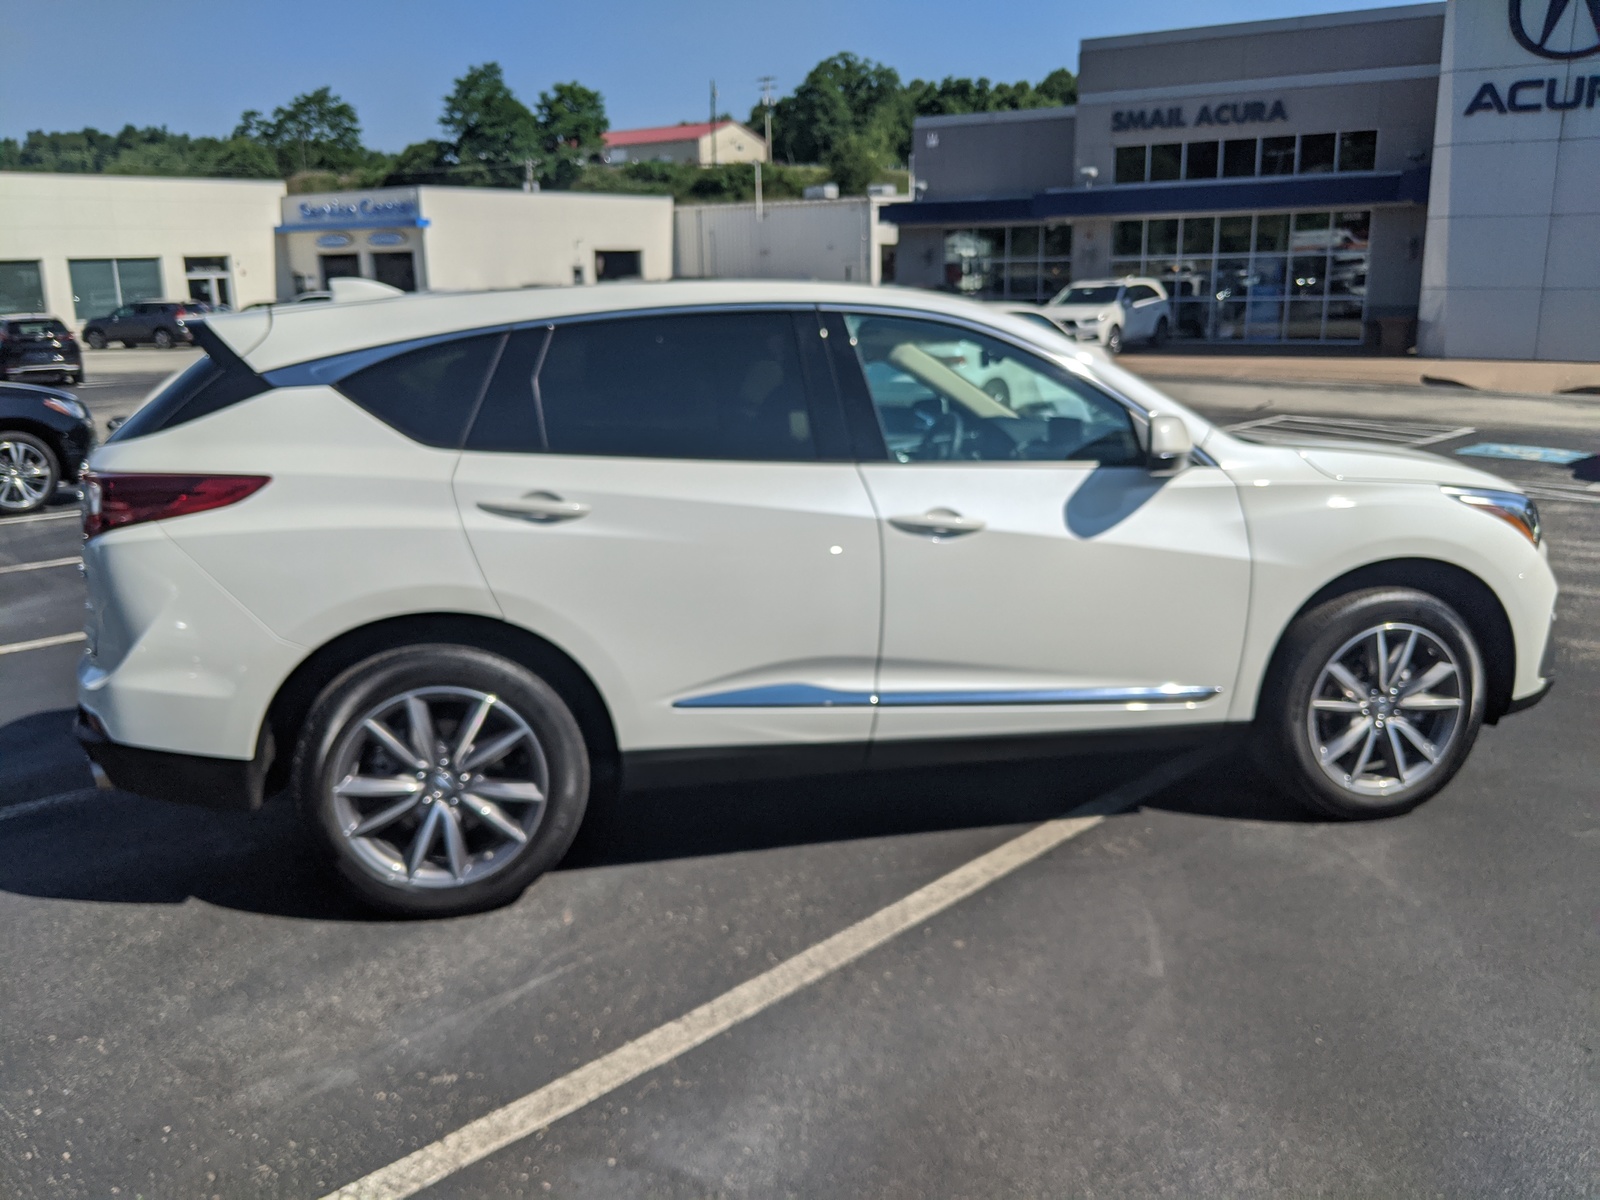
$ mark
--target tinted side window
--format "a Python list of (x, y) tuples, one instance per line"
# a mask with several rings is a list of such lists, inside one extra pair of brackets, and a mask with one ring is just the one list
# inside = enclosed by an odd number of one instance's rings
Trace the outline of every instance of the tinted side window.
[(132, 415), (112, 436), (110, 440), (125, 441), (157, 432), (213, 413), (266, 391), (270, 386), (210, 331), (197, 326), (196, 341), (206, 353), (169, 383), (166, 387)]
[(1146, 285), (1137, 285), (1129, 289), (1126, 299), (1130, 303), (1156, 298), (1157, 294), (1154, 289)]
[(336, 387), (371, 414), (413, 440), (438, 448), (459, 449), (469, 422), (481, 396), (485, 379), (499, 352), (505, 335), (496, 333), (438, 343), (386, 359), (344, 378)]
[(532, 453), (544, 450), (544, 436), (535, 390), (535, 378), (550, 334), (547, 328), (511, 332), (466, 441), (466, 450), (506, 453)]
[(774, 461), (815, 461), (817, 454), (793, 321), (787, 312), (642, 317), (571, 324), (554, 329), (536, 382), (549, 451), (563, 454)]

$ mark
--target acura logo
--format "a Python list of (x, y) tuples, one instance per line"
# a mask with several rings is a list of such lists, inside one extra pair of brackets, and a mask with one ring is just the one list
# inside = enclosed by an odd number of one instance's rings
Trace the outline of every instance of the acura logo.
[[(1509, 0), (1509, 23), (1512, 34), (1521, 46), (1535, 55), (1556, 60), (1570, 60), (1584, 58), (1600, 53), (1600, 0), (1579, 0), (1579, 6), (1587, 11), (1574, 14), (1575, 28), (1566, 36), (1559, 30), (1573, 5), (1573, 0)], [(1528, 22), (1530, 15), (1536, 20), (1531, 26)]]

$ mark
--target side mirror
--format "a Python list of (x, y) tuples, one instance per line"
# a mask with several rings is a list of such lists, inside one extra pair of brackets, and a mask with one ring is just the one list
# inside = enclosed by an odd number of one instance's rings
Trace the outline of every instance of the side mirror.
[(1193, 442), (1186, 425), (1180, 417), (1168, 414), (1158, 414), (1151, 417), (1149, 431), (1149, 466), (1153, 472), (1167, 474), (1179, 472), (1188, 465), (1193, 451)]

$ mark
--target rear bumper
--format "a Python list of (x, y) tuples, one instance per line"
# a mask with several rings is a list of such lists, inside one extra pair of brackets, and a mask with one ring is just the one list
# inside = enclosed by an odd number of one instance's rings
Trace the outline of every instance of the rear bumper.
[(73, 731), (90, 758), (114, 787), (150, 798), (220, 810), (255, 811), (263, 801), (265, 776), (272, 757), (270, 732), (264, 733), (255, 760), (235, 760), (130, 747), (112, 741), (95, 715), (80, 706)]

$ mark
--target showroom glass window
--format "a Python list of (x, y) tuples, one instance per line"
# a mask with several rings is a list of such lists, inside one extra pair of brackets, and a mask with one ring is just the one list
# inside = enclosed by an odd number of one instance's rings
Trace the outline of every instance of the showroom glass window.
[(1054, 223), (950, 229), (944, 233), (944, 286), (949, 290), (984, 299), (1014, 299), (1030, 302), (1046, 301), (1071, 282), (1072, 226)]
[(1111, 271), (1113, 275), (1150, 275), (1164, 282), (1174, 306), (1173, 337), (1212, 340), (1352, 342), (1362, 339), (1371, 214), (1366, 211), (1313, 211), (1119, 221), (1113, 225)]
[(1377, 132), (1372, 130), (1361, 130), (1211, 141), (1167, 144), (1116, 146), (1114, 153), (1114, 183), (1130, 184), (1176, 180), (1228, 178), (1373, 171), (1377, 165)]
[(41, 311), (44, 307), (41, 267), (37, 261), (0, 261), (0, 312), (14, 312), (31, 313)]
[(106, 315), (121, 307), (150, 299), (161, 298), (164, 292), (159, 258), (143, 259), (70, 260), (68, 265), (73, 294), (75, 314), (80, 322)]
[(890, 456), (897, 462), (1093, 462), (1108, 466), (1137, 465), (1143, 456), (1125, 407), (1084, 380), (1043, 359), (968, 328), (933, 321), (886, 316), (849, 314), (845, 318), (851, 345), (866, 382)]
[(468, 449), (625, 457), (763, 461), (815, 461), (818, 457), (793, 315), (787, 311), (672, 315), (576, 322), (545, 330), (514, 332), (467, 442)]

